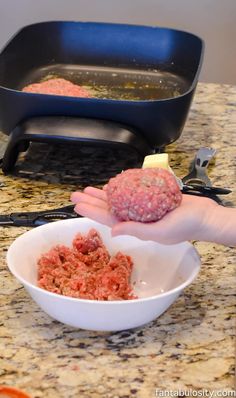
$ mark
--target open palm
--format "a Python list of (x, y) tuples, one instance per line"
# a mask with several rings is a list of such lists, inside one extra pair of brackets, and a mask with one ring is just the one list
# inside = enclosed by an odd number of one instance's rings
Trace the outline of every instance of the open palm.
[(87, 187), (83, 192), (74, 192), (71, 196), (72, 202), (76, 204), (75, 211), (79, 214), (112, 227), (112, 236), (121, 235), (132, 235), (144, 240), (151, 240), (166, 244), (173, 244), (188, 240), (192, 240), (197, 239), (202, 234), (202, 230), (208, 221), (208, 216), (213, 213), (208, 209), (218, 206), (215, 202), (210, 199), (206, 198), (189, 195), (184, 195), (180, 206), (167, 214), (160, 220), (156, 222), (144, 223), (129, 221), (121, 222), (114, 217), (110, 212), (107, 205), (106, 192), (103, 190), (91, 187)]

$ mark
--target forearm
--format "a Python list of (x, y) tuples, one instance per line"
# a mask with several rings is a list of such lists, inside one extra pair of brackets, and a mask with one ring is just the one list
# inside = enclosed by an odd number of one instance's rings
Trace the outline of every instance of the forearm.
[(236, 246), (236, 208), (227, 208), (219, 205), (213, 208), (209, 209), (209, 214), (203, 227), (200, 233), (203, 235), (198, 238), (201, 240), (218, 243), (218, 244), (222, 244), (228, 246)]

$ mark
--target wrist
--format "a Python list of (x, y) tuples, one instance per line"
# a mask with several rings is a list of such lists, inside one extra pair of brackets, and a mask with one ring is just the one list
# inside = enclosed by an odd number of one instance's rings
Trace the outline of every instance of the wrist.
[(205, 241), (212, 242), (229, 246), (236, 246), (236, 209), (232, 208), (227, 208), (215, 203), (206, 209), (206, 214), (203, 222), (200, 240)]

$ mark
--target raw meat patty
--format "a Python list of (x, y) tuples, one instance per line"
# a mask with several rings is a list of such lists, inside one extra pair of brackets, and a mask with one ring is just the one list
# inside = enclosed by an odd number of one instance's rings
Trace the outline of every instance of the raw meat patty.
[(47, 94), (67, 96), (76, 97), (83, 97), (87, 98), (92, 96), (91, 95), (88, 90), (65, 79), (61, 78), (54, 78), (38, 83), (36, 83), (25, 86), (22, 90), (24, 92), (32, 93)]
[(125, 300), (137, 298), (132, 292), (132, 288), (130, 282), (130, 278), (133, 266), (132, 258), (120, 252), (111, 257), (103, 243), (102, 239), (95, 229), (91, 229), (86, 237), (79, 234), (74, 238), (72, 248), (61, 245), (54, 246), (49, 252), (42, 255), (38, 261), (38, 286), (51, 292), (77, 298), (107, 301), (114, 300)]
[(173, 174), (166, 169), (158, 168), (147, 168), (145, 169), (130, 169), (125, 171), (110, 179), (106, 187), (107, 198), (110, 211), (121, 221), (127, 221), (129, 220), (143, 222), (153, 222), (159, 220), (168, 212), (180, 205), (182, 197), (182, 194), (175, 178)]

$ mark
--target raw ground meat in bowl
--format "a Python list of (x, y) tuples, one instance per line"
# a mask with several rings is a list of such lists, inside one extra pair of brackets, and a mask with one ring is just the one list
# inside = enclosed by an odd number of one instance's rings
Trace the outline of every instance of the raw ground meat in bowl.
[[(86, 218), (75, 218), (77, 219), (63, 220), (49, 223), (30, 230), (18, 237), (10, 246), (7, 253), (7, 263), (11, 272), (24, 287), (31, 297), (44, 312), (50, 317), (64, 324), (77, 328), (100, 331), (117, 331), (139, 327), (153, 320), (162, 314), (177, 298), (181, 293), (196, 277), (200, 268), (200, 261), (199, 256), (193, 245), (187, 242), (171, 246), (162, 245), (149, 241), (143, 241), (131, 236), (111, 237), (111, 228)], [(41, 256), (55, 246), (60, 245), (72, 247), (73, 240), (77, 234), (87, 234), (91, 229), (95, 229), (101, 237), (106, 248), (112, 257), (119, 251), (131, 257), (133, 262), (130, 282), (137, 299), (117, 300), (108, 301), (71, 297), (46, 290), (38, 286), (38, 261)], [(25, 305), (32, 305), (29, 298), (25, 297)], [(37, 317), (40, 317), (40, 311), (37, 311)]]
[(106, 301), (117, 300), (125, 300), (138, 298), (132, 292), (132, 287), (130, 283), (130, 279), (133, 266), (132, 258), (119, 251), (112, 256), (106, 248), (99, 233), (95, 229), (91, 229), (87, 234), (78, 233), (73, 240), (72, 247), (61, 245), (57, 245), (41, 255), (38, 261), (38, 286), (51, 292), (77, 298)]
[(182, 198), (182, 194), (178, 184), (174, 175), (166, 169), (158, 168), (147, 168), (145, 169), (130, 169), (125, 171), (110, 179), (106, 187), (107, 199), (110, 210), (119, 220), (124, 221), (154, 222), (159, 220), (168, 212), (180, 205)]

